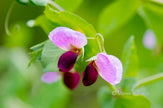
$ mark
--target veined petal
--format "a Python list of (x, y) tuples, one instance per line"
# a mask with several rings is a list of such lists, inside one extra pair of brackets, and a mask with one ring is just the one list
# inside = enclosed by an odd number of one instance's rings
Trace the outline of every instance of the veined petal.
[(68, 88), (72, 90), (76, 88), (78, 85), (80, 80), (80, 76), (79, 73), (75, 72), (76, 73), (66, 72), (65, 71), (64, 76), (63, 80), (64, 78), (64, 83)]
[(88, 65), (83, 73), (83, 81), (82, 79), (84, 86), (88, 86), (93, 84), (97, 79), (98, 75), (98, 73), (96, 69), (93, 65), (93, 64), (95, 62), (91, 63)]
[(75, 53), (71, 51), (68, 51), (66, 52), (60, 56), (58, 63), (58, 67), (61, 71), (66, 72), (67, 72), (73, 68), (75, 63), (78, 56), (78, 53)]
[(119, 83), (120, 83), (122, 77), (122, 73), (123, 69), (121, 61), (116, 57), (112, 55), (108, 55), (104, 53), (98, 53), (97, 56), (97, 61), (96, 59), (95, 63), (98, 69), (99, 73), (102, 78), (108, 82), (113, 85), (115, 85)]
[(47, 72), (43, 74), (41, 78), (42, 81), (48, 83), (52, 83), (58, 81), (61, 77), (60, 73), (58, 72)]
[(58, 27), (56, 28), (52, 31), (50, 32), (49, 37), (50, 39), (55, 45), (64, 50), (70, 51), (70, 50), (74, 49), (74, 47), (77, 49), (79, 49), (86, 45), (87, 43), (87, 39), (85, 35), (84, 34), (77, 31), (75, 31), (69, 28), (65, 27)]

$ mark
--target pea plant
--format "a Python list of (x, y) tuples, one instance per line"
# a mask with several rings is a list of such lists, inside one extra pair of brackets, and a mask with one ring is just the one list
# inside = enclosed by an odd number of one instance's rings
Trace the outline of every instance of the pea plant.
[[(30, 54), (32, 58), (29, 63), (28, 68), (35, 61), (39, 61), (43, 69), (44, 73), (41, 73), (40, 80), (45, 84), (47, 88), (52, 89), (48, 92), (57, 91), (53, 94), (47, 95), (47, 102), (48, 100), (48, 96), (56, 99), (52, 100), (45, 106), (41, 106), (41, 103), (39, 108), (66, 108), (66, 103), (70, 100), (66, 96), (77, 89), (82, 82), (82, 87), (86, 88), (93, 85), (94, 83), (98, 82), (97, 78), (102, 78), (105, 82), (105, 86), (101, 88), (98, 88), (97, 99), (99, 104), (101, 108), (147, 108), (151, 108), (151, 103), (149, 99), (145, 96), (141, 90), (142, 87), (152, 84), (163, 79), (163, 73), (154, 74), (148, 77), (144, 77), (140, 79), (137, 78), (139, 69), (139, 63), (137, 51), (137, 47), (135, 43), (135, 39), (134, 35), (131, 35), (125, 43), (121, 57), (117, 57), (109, 52), (106, 43), (106, 39), (113, 32), (129, 20), (136, 13), (142, 18), (146, 25), (149, 30), (146, 30), (143, 40), (142, 40), (144, 45), (147, 49), (151, 50), (157, 54), (155, 55), (162, 55), (162, 49), (161, 51), (163, 40), (162, 35), (162, 31), (163, 27), (158, 25), (163, 25), (162, 19), (159, 19), (163, 17), (163, 11), (159, 10), (163, 8), (163, 4), (159, 1), (149, 0), (117, 0), (105, 7), (98, 18), (98, 26), (96, 28), (84, 19), (75, 13), (75, 9), (81, 4), (82, 0), (16, 0), (23, 5), (30, 6), (28, 5), (42, 6), (45, 8), (42, 14), (35, 19), (27, 22), (28, 26), (32, 28), (38, 26), (42, 28), (48, 38), (48, 39), (36, 45), (32, 46)], [(123, 36), (117, 40), (123, 39)], [(155, 15), (155, 19), (151, 16)], [(162, 21), (158, 23), (156, 20)], [(59, 100), (59, 103), (54, 103)], [(41, 97), (41, 93), (45, 92), (39, 92)], [(66, 102), (63, 105), (62, 102)], [(56, 93), (58, 90), (58, 94)]]

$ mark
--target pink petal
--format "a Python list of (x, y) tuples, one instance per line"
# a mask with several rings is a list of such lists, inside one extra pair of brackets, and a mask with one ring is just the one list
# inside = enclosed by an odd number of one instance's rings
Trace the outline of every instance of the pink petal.
[(52, 83), (58, 81), (61, 77), (60, 73), (58, 72), (47, 72), (43, 74), (41, 78), (43, 82), (48, 83)]
[(66, 52), (60, 56), (58, 63), (58, 68), (61, 70), (59, 71), (67, 72), (73, 68), (75, 63), (78, 56), (78, 54), (71, 51), (68, 51)]
[(88, 65), (83, 73), (83, 82), (84, 86), (88, 86), (93, 84), (97, 79), (98, 75), (98, 73), (95, 67), (93, 66), (94, 62), (93, 62)]
[(49, 37), (50, 39), (55, 45), (64, 50), (70, 51), (70, 50), (74, 49), (74, 47), (78, 49), (79, 49), (86, 45), (87, 43), (87, 39), (85, 35), (84, 34), (77, 31), (75, 31), (69, 28), (63, 27), (58, 27), (56, 28), (52, 31), (50, 32)]
[(68, 88), (72, 90), (76, 88), (78, 85), (80, 81), (80, 77), (79, 73), (74, 72), (76, 73), (66, 72), (65, 71), (64, 76), (63, 80), (64, 78), (64, 83)]
[(116, 57), (112, 55), (108, 55), (104, 53), (98, 53), (97, 56), (97, 61), (96, 59), (95, 63), (99, 71), (100, 76), (105, 80), (110, 83), (110, 84), (115, 85), (119, 83), (120, 83), (122, 77), (122, 73), (123, 69), (121, 61)]
[(147, 30), (144, 35), (143, 40), (143, 45), (148, 49), (152, 49), (156, 46), (156, 42), (157, 42), (155, 34), (154, 35), (153, 31), (149, 30)]

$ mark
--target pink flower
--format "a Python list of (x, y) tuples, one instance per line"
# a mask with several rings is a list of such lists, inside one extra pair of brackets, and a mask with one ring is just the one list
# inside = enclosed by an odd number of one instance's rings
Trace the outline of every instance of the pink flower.
[[(115, 85), (119, 83), (120, 83), (122, 76), (123, 69), (121, 61), (116, 57), (112, 55), (108, 55), (105, 53), (98, 53), (97, 56), (97, 60), (93, 61), (91, 61), (95, 64), (91, 66), (92, 69), (88, 69), (89, 66), (90, 68), (90, 64), (88, 65), (86, 69), (83, 73), (84, 73), (83, 78), (83, 84), (86, 86), (88, 86), (92, 84), (96, 81), (97, 77), (97, 72), (98, 70), (98, 72), (103, 79), (113, 85)], [(97, 68), (97, 71), (96, 70)], [(85, 75), (86, 74), (88, 75)]]
[(87, 40), (86, 36), (82, 33), (78, 32), (80, 31), (75, 31), (69, 28), (63, 27), (58, 27), (56, 28), (52, 31), (51, 31), (49, 35), (49, 39), (57, 46), (62, 49), (67, 51), (71, 51), (82, 48), (83, 47), (87, 44)]
[(47, 72), (43, 74), (41, 78), (43, 82), (49, 83), (49, 84), (57, 81), (61, 78), (61, 74), (58, 72)]
[(115, 85), (119, 83), (120, 83), (122, 76), (123, 69), (121, 61), (116, 57), (112, 55), (108, 55), (105, 53), (99, 53), (97, 56), (97, 61), (96, 59), (95, 63), (98, 69), (98, 71), (101, 77), (108, 82), (113, 85)]
[(58, 64), (58, 68), (62, 71), (66, 72), (71, 70), (73, 68), (78, 56), (80, 53), (81, 48), (85, 46), (87, 43), (87, 39), (85, 35), (77, 31), (75, 31), (69, 28), (63, 27), (58, 27), (56, 28), (52, 31), (51, 31), (49, 35), (49, 39), (57, 46), (62, 49), (68, 51), (66, 52), (62, 55), (61, 56), (59, 59)]
[(152, 30), (147, 30), (144, 35), (143, 40), (143, 44), (146, 48), (151, 50), (152, 49), (156, 46), (157, 40), (155, 35)]

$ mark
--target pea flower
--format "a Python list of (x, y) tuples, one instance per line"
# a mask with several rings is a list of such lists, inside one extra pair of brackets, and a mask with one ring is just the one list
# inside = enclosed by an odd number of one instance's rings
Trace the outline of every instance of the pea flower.
[(152, 30), (147, 30), (144, 35), (143, 38), (143, 44), (147, 49), (151, 50), (155, 48), (157, 41), (156, 37)]
[(65, 27), (58, 27), (56, 28), (50, 32), (49, 37), (50, 40), (57, 46), (62, 49), (66, 51), (66, 52), (61, 55), (58, 62), (58, 67), (60, 72), (62, 72), (62, 74), (58, 74), (58, 72), (48, 72), (44, 74), (43, 73), (42, 80), (43, 81), (47, 83), (51, 83), (57, 81), (59, 77), (63, 75), (63, 81), (66, 86), (70, 89), (72, 90), (77, 87), (78, 84), (80, 80), (80, 76), (79, 73), (70, 71), (73, 69), (73, 68), (78, 56), (80, 55), (81, 49), (82, 48), (87, 44), (87, 39), (85, 35), (77, 31), (75, 31), (69, 28)]
[(63, 77), (64, 81), (64, 84), (69, 88), (72, 90), (76, 88), (80, 81), (80, 77), (79, 73), (75, 72), (73, 73), (69, 72), (65, 72), (64, 75), (64, 79)]
[(90, 62), (89, 65), (88, 65), (83, 73), (83, 85), (88, 86), (92, 84), (96, 81), (98, 74), (98, 72), (100, 76), (106, 81), (113, 85), (115, 85), (119, 83), (120, 83), (122, 77), (122, 73), (123, 69), (121, 61), (116, 57), (112, 55), (108, 55), (105, 53), (98, 53), (97, 55), (97, 59)]
[[(81, 49), (82, 48), (87, 44), (87, 39), (85, 35), (77, 31), (64, 27), (59, 27), (50, 32), (49, 37), (50, 40), (57, 46), (62, 49), (66, 51), (66, 52), (61, 55), (58, 61), (58, 66), (60, 73), (58, 72), (48, 72), (42, 75), (42, 81), (46, 82), (47, 83), (52, 83), (57, 81), (62, 75), (63, 77), (63, 81), (66, 86), (70, 89), (72, 90), (78, 86), (80, 80), (80, 76), (78, 72), (76, 72), (72, 71), (73, 68), (78, 56), (80, 55)], [(97, 55), (97, 59), (90, 62), (83, 73), (83, 83), (86, 87), (87, 86), (91, 85), (97, 80), (98, 74), (105, 80), (111, 84), (114, 85), (118, 84), (121, 80), (122, 76), (122, 64), (120, 60), (116, 57), (112, 55), (108, 55), (105, 53), (98, 53)]]
[(85, 46), (87, 43), (87, 39), (85, 35), (84, 34), (77, 31), (75, 31), (69, 28), (63, 27), (57, 27), (57, 28), (50, 32), (49, 37), (50, 40), (57, 46), (62, 49), (66, 51), (59, 59), (58, 66), (61, 71), (70, 71), (73, 67), (76, 61), (78, 56), (80, 53), (81, 48)]
[(94, 61), (91, 61), (88, 65), (83, 73), (83, 85), (88, 86), (93, 84), (96, 80), (98, 76), (98, 74), (95, 63)]
[(50, 84), (51, 83), (58, 81), (61, 77), (61, 74), (58, 72), (45, 72), (47, 73), (43, 74), (41, 78), (42, 80), (43, 81)]
[(87, 40), (86, 36), (82, 33), (78, 31), (75, 31), (69, 28), (65, 27), (58, 27), (56, 28), (52, 31), (51, 31), (49, 35), (49, 39), (57, 46), (62, 49), (68, 51), (74, 51), (81, 48), (87, 44)]
[(71, 73), (73, 72), (66, 72), (62, 73), (58, 72), (47, 72), (43, 74), (41, 78), (43, 82), (45, 82), (49, 84), (53, 83), (58, 81), (62, 76), (63, 74), (63, 81), (66, 86), (70, 89), (72, 90), (76, 88), (78, 85), (80, 80), (80, 76), (79, 73), (75, 72)]
[(68, 51), (66, 52), (60, 56), (58, 63), (58, 67), (60, 70), (61, 71), (65, 72), (69, 71), (73, 68), (79, 54), (77, 53), (75, 53), (71, 51)]

